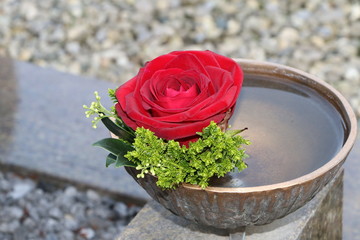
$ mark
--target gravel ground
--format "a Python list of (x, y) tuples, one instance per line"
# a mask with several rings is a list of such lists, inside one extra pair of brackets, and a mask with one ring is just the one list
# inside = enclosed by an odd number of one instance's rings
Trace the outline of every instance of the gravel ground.
[(121, 202), (116, 202), (110, 198), (102, 196), (91, 190), (84, 192), (78, 190), (72, 186), (60, 189), (50, 185), (39, 184), (29, 179), (24, 179), (12, 173), (4, 173), (0, 172), (0, 240), (83, 240), (90, 239), (113, 240), (125, 227), (141, 208), (134, 206), (127, 206)]
[[(271, 0), (250, 0), (246, 1), (228, 0), (166, 0), (126, 0), (122, 1), (106, 0), (2, 0), (0, 4), (0, 54), (67, 72), (95, 77), (121, 83), (131, 78), (145, 62), (173, 50), (190, 49), (208, 49), (229, 57), (254, 59), (285, 64), (304, 70), (320, 77), (343, 93), (360, 117), (360, 0), (301, 0), (293, 1)], [(101, 197), (94, 191), (81, 192), (71, 186), (67, 188), (48, 191), (29, 179), (22, 179), (10, 173), (0, 173), (0, 239), (45, 239), (113, 239), (138, 209)]]

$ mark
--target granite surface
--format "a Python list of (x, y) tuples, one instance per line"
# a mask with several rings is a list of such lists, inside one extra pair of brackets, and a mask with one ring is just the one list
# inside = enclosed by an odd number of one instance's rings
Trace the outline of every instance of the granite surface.
[[(250, 226), (245, 229), (246, 234), (245, 239), (249, 240), (278, 239), (276, 240), (333, 239), (337, 239), (341, 238), (342, 230), (341, 222), (342, 214), (343, 171), (341, 170), (331, 182), (326, 186), (308, 203), (303, 207), (293, 213), (288, 215), (269, 224), (261, 226)], [(174, 215), (160, 205), (156, 201), (151, 201), (143, 208), (128, 226), (124, 232), (119, 236), (117, 240), (135, 240), (140, 239), (155, 240), (167, 240), (165, 239), (180, 240), (194, 239), (201, 240), (222, 240), (229, 239), (229, 232), (225, 230), (217, 230), (197, 225)], [(242, 233), (231, 232), (233, 239), (241, 239)]]
[(114, 84), (89, 78), (85, 78), (38, 67), (27, 63), (19, 62), (14, 62), (8, 59), (0, 58), (0, 143), (0, 167), (34, 173), (38, 173), (42, 176), (48, 176), (56, 180), (73, 182), (86, 187), (92, 187), (118, 195), (124, 199), (144, 203), (149, 197), (122, 168), (116, 169), (112, 167), (105, 168), (106, 151), (90, 146), (94, 142), (110, 135), (105, 127), (100, 126), (95, 131), (91, 126), (91, 120), (86, 118), (84, 113), (83, 104), (89, 105), (94, 99), (93, 93), (96, 89), (103, 98), (103, 105), (111, 107), (111, 101), (106, 98), (108, 88), (115, 88)]
[[(357, 140), (344, 165), (345, 170), (344, 179), (344, 186), (343, 209), (343, 240), (360, 240), (360, 183), (359, 179), (360, 171), (360, 132), (358, 132), (358, 136)], [(360, 120), (357, 125), (360, 126)]]

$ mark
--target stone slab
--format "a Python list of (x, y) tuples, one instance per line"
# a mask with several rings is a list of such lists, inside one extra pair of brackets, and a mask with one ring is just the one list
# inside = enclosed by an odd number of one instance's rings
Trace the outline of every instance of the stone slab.
[[(333, 180), (326, 186), (308, 203), (303, 207), (283, 218), (266, 225), (260, 226), (250, 226), (245, 228), (246, 236), (245, 240), (259, 240), (268, 239), (287, 240), (310, 239), (341, 239), (342, 229), (341, 221), (342, 219), (342, 208), (343, 170), (341, 170)], [(176, 216), (164, 208), (155, 201), (151, 201), (142, 209), (125, 230), (116, 240), (136, 240), (140, 239), (155, 240), (167, 240), (165, 239), (180, 240), (194, 239), (201, 240), (222, 240), (229, 239), (229, 232), (225, 230), (217, 230), (198, 225)], [(241, 239), (242, 233), (231, 232), (233, 239)]]
[[(344, 165), (345, 170), (344, 179), (344, 197), (343, 204), (344, 202), (343, 211), (343, 240), (360, 240), (360, 183), (359, 179), (360, 173), (360, 131), (359, 129), (358, 137), (356, 142), (346, 161)], [(360, 127), (360, 120), (357, 126)]]
[(100, 126), (96, 130), (91, 127), (91, 120), (86, 118), (84, 113), (83, 104), (89, 105), (94, 99), (93, 91), (98, 90), (105, 106), (111, 106), (111, 101), (107, 97), (107, 88), (116, 88), (115, 84), (90, 78), (81, 77), (39, 67), (26, 63), (0, 58), (0, 167), (34, 173), (67, 182), (76, 183), (83, 186), (95, 188), (115, 194), (123, 198), (139, 203), (143, 203), (150, 198), (123, 169), (105, 168), (105, 162), (106, 152), (99, 148), (92, 147), (91, 144), (96, 141), (109, 136), (108, 132), (105, 127)]

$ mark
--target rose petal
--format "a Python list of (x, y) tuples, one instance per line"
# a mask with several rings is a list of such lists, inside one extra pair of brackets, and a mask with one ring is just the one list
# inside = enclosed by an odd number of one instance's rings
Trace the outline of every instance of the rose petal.
[(174, 58), (168, 63), (165, 65), (164, 69), (175, 68), (180, 68), (184, 70), (194, 70), (200, 73), (207, 75), (207, 73), (204, 67), (204, 66), (195, 55), (186, 53), (179, 55)]
[(167, 88), (166, 91), (166, 96), (160, 96), (156, 102), (158, 105), (166, 109), (174, 109), (187, 107), (193, 100), (198, 94), (198, 88), (195, 84), (189, 88), (190, 89), (184, 90), (182, 86), (180, 87), (179, 91), (175, 90), (172, 88)]
[(122, 120), (125, 124), (134, 130), (138, 127), (138, 126), (135, 121), (134, 121), (128, 117), (128, 116), (119, 103), (115, 104), (115, 109), (118, 115)]
[[(138, 77), (140, 82), (140, 88), (143, 83), (145, 81), (146, 81), (152, 77), (152, 76), (156, 71), (164, 69), (164, 66), (168, 63), (174, 58), (177, 56), (172, 54), (171, 54), (168, 54), (157, 57), (149, 62), (147, 62), (143, 68), (147, 70), (142, 72), (140, 77), (138, 73)], [(138, 90), (140, 89), (139, 87)]]
[[(215, 52), (207, 51), (202, 51), (195, 50), (191, 51), (187, 51), (188, 54), (191, 54), (197, 57), (203, 66), (211, 66), (220, 67), (219, 62), (218, 64), (217, 56), (218, 54), (213, 53)], [(175, 51), (170, 53), (173, 55), (180, 55), (184, 54), (183, 51)]]
[[(221, 82), (222, 84), (216, 93), (193, 106), (186, 111), (177, 113), (172, 115), (164, 116), (157, 118), (157, 120), (167, 122), (179, 122), (186, 121), (203, 120), (211, 116), (219, 113), (231, 107), (236, 101), (237, 97), (236, 92), (228, 92), (228, 89), (232, 86), (232, 82), (230, 73), (221, 69), (217, 68), (209, 68), (209, 73), (217, 77), (217, 81)], [(224, 102), (229, 102), (231, 105), (223, 107)], [(218, 102), (214, 107), (212, 105)], [(204, 115), (206, 114), (212, 114), (210, 115)]]
[(126, 99), (125, 99), (128, 94), (133, 92), (137, 82), (137, 77), (135, 77), (133, 78), (122, 85), (115, 91), (115, 95), (118, 101), (122, 106), (123, 109), (127, 108), (126, 107)]
[(241, 70), (236, 62), (232, 59), (215, 53), (213, 53), (219, 65), (219, 68), (226, 70), (232, 73), (233, 75), (235, 70)]
[(164, 84), (163, 83), (168, 79), (172, 77), (170, 76), (176, 75), (184, 71), (181, 69), (177, 69), (173, 68), (175, 69), (161, 70), (160, 70), (155, 73), (154, 74), (151, 79), (143, 83), (143, 84), (140, 89), (140, 93), (143, 98), (147, 100), (147, 102), (152, 102), (156, 100), (157, 100), (157, 96), (160, 95), (162, 90), (161, 87), (164, 88)]
[[(170, 101), (174, 101), (166, 97), (157, 96), (158, 101), (152, 101), (148, 98), (144, 96), (144, 100), (152, 111), (152, 115), (156, 117), (167, 116), (167, 115), (186, 111), (190, 107), (202, 101), (207, 98), (209, 94), (214, 93), (214, 89), (212, 84), (210, 80), (204, 75), (198, 73), (194, 71), (187, 71), (181, 73), (180, 77), (189, 76), (193, 76), (193, 79), (196, 81), (196, 85), (202, 90), (196, 97), (187, 99), (187, 102), (184, 102), (178, 105), (176, 105), (172, 108), (165, 108), (163, 105)], [(157, 83), (156, 81), (152, 81), (153, 85)], [(163, 104), (159, 101), (165, 101), (165, 103)], [(146, 88), (150, 88), (147, 86), (146, 84)], [(157, 76), (157, 74), (153, 77)], [(194, 78), (197, 77), (195, 80)]]
[[(222, 98), (217, 101), (216, 101), (209, 107), (205, 108), (198, 112), (199, 113), (195, 116), (200, 119), (204, 118), (208, 116), (212, 116), (213, 115), (223, 111), (227, 109), (229, 109), (229, 105), (232, 108), (236, 101), (235, 99), (235, 102), (233, 98)], [(226, 95), (232, 96), (236, 96), (237, 88), (234, 86), (232, 87), (226, 91)]]

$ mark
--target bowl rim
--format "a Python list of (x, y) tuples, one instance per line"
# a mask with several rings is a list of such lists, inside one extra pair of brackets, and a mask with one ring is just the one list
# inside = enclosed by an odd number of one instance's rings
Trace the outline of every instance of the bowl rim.
[(250, 187), (208, 187), (204, 189), (196, 185), (186, 183), (182, 183), (181, 186), (188, 189), (211, 192), (232, 193), (249, 193), (269, 191), (280, 189), (289, 188), (309, 182), (318, 178), (335, 168), (344, 161), (351, 150), (356, 140), (357, 134), (357, 118), (352, 108), (349, 103), (343, 95), (328, 83), (314, 75), (310, 74), (298, 69), (280, 64), (261, 61), (238, 58), (233, 59), (242, 66), (244, 72), (254, 70), (264, 74), (287, 74), (293, 77), (298, 76), (300, 84), (307, 80), (324, 88), (331, 94), (343, 109), (348, 118), (349, 125), (347, 126), (349, 133), (342, 147), (332, 159), (319, 168), (303, 176), (290, 180), (273, 184)]

